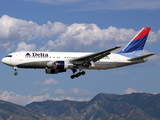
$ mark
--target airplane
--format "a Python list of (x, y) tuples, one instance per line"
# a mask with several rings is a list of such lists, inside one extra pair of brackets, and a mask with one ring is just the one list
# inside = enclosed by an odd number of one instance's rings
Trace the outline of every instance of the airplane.
[[(147, 27), (144, 27), (120, 52), (116, 53), (110, 53), (113, 51), (119, 48), (120, 48), (120, 46), (116, 46), (110, 49), (109, 49), (94, 53), (88, 52), (52, 52), (32, 51), (14, 52), (9, 54), (1, 60), (3, 63), (14, 68), (14, 75), (17, 75), (17, 68), (22, 68), (41, 69), (45, 69), (46, 74), (55, 74), (68, 71), (67, 70), (67, 69), (71, 69), (73, 73), (73, 75), (71, 75), (71, 79), (73, 79), (85, 74), (85, 71), (82, 70), (103, 70), (116, 68), (146, 62), (147, 60), (146, 58), (156, 54), (154, 53), (147, 54), (145, 55), (141, 55), (146, 41), (151, 28)], [(79, 70), (79, 72), (76, 71)]]

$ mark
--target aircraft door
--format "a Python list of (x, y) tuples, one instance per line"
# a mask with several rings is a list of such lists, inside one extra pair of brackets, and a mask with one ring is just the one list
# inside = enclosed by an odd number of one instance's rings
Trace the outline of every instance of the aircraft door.
[(22, 61), (23, 59), (23, 55), (21, 54), (19, 54), (19, 61)]

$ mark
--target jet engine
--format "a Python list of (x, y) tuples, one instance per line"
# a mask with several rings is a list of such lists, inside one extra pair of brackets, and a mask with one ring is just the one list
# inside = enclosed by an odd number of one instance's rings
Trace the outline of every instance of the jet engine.
[(68, 62), (66, 61), (51, 61), (47, 63), (47, 65), (49, 68), (60, 69), (67, 69), (68, 67)]

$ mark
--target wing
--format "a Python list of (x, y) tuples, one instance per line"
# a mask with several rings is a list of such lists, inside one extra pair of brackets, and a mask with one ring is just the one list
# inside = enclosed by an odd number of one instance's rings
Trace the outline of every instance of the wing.
[(91, 61), (95, 62), (110, 54), (110, 52), (119, 48), (120, 48), (120, 46), (116, 46), (116, 47), (106, 50), (91, 54), (84, 56), (74, 59), (70, 60), (70, 63), (76, 64), (77, 65), (82, 64), (86, 62), (91, 62)]

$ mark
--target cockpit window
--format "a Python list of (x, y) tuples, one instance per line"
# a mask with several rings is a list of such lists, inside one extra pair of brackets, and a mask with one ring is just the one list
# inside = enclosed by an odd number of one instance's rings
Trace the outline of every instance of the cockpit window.
[(8, 55), (5, 57), (12, 57), (12, 55)]

